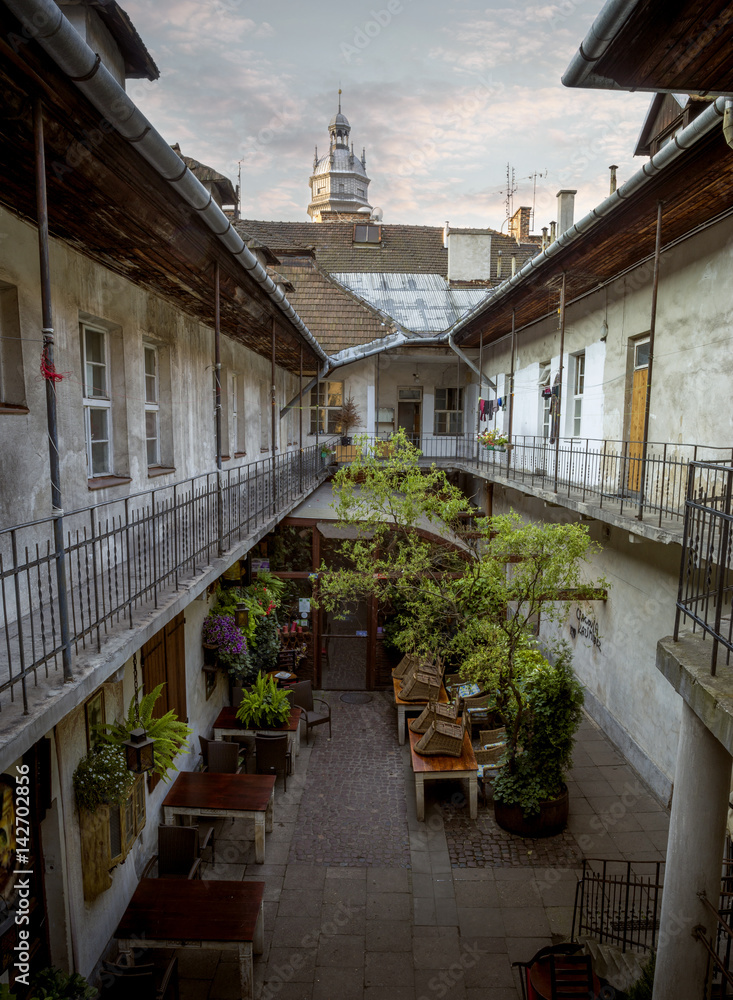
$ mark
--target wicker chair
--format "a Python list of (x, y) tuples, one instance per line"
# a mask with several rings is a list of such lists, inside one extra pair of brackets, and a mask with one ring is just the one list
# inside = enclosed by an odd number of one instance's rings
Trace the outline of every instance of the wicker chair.
[(479, 768), (479, 784), (484, 802), (488, 801), (487, 788), (498, 773), (501, 768), (501, 760), (505, 752), (506, 746), (504, 743), (497, 743), (490, 747), (473, 751)]
[(128, 1000), (131, 996), (138, 1000), (179, 1000), (180, 996), (178, 976), (178, 962), (177, 957), (159, 959), (155, 961), (136, 964), (126, 955), (120, 955), (115, 962), (103, 961), (104, 974), (110, 985), (104, 990), (105, 1000)]
[(240, 773), (241, 769), (239, 750), (239, 744), (234, 742), (226, 742), (222, 740), (208, 741), (208, 770), (213, 773)]
[(292, 756), (288, 748), (288, 734), (268, 734), (258, 733), (255, 737), (256, 770), (258, 774), (282, 774), (284, 782), (284, 790), (287, 791), (287, 774), (292, 771)]
[(147, 877), (157, 861), (157, 874), (159, 878), (193, 878), (201, 876), (200, 867), (201, 863), (199, 833), (198, 826), (181, 826), (160, 824), (158, 828), (158, 853), (147, 863), (142, 876)]
[(479, 741), (482, 747), (487, 747), (496, 744), (506, 742), (506, 730), (503, 726), (497, 728), (479, 731)]
[[(302, 681), (292, 685), (292, 704), (302, 709), (301, 722), (304, 718), (306, 725), (306, 742), (308, 743), (311, 728), (328, 722), (329, 732), (329, 739), (331, 739), (331, 707), (325, 700), (313, 697), (311, 681)], [(315, 711), (314, 706), (314, 701), (325, 707), (323, 710)]]
[(456, 703), (442, 704), (436, 701), (431, 701), (423, 710), (419, 716), (409, 722), (409, 727), (411, 731), (419, 734), (424, 734), (427, 730), (433, 721), (440, 721), (454, 723), (458, 720), (459, 716), (458, 709)]

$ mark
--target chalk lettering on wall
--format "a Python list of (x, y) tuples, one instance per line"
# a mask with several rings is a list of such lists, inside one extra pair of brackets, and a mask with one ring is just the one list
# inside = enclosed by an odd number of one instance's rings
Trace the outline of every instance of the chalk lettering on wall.
[(602, 653), (601, 640), (599, 632), (599, 625), (597, 619), (591, 617), (584, 614), (580, 608), (576, 608), (576, 615), (577, 625), (570, 625), (570, 634), (572, 639), (579, 637), (589, 640), (598, 651)]

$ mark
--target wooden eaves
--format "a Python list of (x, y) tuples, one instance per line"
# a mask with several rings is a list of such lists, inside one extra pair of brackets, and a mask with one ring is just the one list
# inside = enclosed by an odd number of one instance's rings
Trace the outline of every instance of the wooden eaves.
[(221, 276), (221, 332), (261, 355), (270, 358), (272, 322), (276, 324), (276, 363), (294, 374), (298, 373), (302, 343), (305, 373), (315, 374), (318, 362), (309, 344), (266, 293), (244, 270), (196, 214), (131, 145), (118, 134), (34, 41), (24, 41), (19, 25), (7, 10), (0, 4), (0, 90), (3, 94), (3, 108), (0, 114), (0, 168), (4, 180), (0, 188), (0, 205), (36, 225), (32, 107), (34, 97), (41, 96), (44, 109), (50, 234), (111, 271), (175, 304), (185, 313), (212, 327), (214, 319), (214, 263), (219, 261)]

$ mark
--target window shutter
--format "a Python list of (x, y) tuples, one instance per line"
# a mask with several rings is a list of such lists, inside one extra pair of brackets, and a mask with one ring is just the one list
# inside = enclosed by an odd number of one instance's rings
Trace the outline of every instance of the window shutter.
[(165, 642), (167, 685), (168, 691), (168, 709), (174, 711), (180, 721), (187, 722), (186, 678), (185, 669), (184, 615), (182, 612), (165, 627)]

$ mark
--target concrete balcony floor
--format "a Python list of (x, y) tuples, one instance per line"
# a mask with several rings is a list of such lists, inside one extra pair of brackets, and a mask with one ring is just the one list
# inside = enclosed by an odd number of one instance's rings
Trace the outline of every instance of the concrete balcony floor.
[[(259, 1000), (418, 1000), (432, 996), (449, 996), (454, 1000), (515, 1000), (522, 995), (512, 961), (528, 959), (541, 947), (570, 937), (575, 889), (582, 856), (631, 860), (665, 860), (669, 816), (613, 745), (587, 716), (579, 731), (570, 781), (571, 809), (569, 828), (558, 837), (535, 841), (513, 837), (496, 827), (491, 806), (479, 802), (478, 820), (470, 821), (459, 784), (431, 783), (426, 790), (426, 823), (417, 822), (409, 749), (398, 745), (392, 696), (376, 691), (367, 705), (344, 704), (339, 693), (325, 694), (332, 706), (333, 740), (328, 740), (326, 726), (313, 731), (310, 748), (304, 742), (286, 793), (277, 779), (274, 830), (267, 837), (265, 865), (254, 864), (252, 832), (237, 821), (221, 821), (216, 847), (217, 865), (205, 865), (203, 878), (265, 880), (265, 953), (255, 959), (255, 997)], [(229, 1000), (240, 995), (237, 965), (224, 952), (180, 950), (181, 1000)]]

